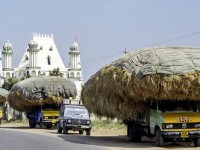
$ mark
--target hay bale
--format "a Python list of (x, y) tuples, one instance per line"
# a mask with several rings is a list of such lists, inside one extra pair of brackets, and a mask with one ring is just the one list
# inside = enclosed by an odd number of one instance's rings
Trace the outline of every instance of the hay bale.
[(0, 104), (4, 104), (5, 103), (7, 98), (8, 92), (6, 89), (0, 88)]
[(44, 76), (46, 77), (32, 77), (25, 80), (19, 82), (13, 85), (8, 96), (8, 101), (11, 107), (12, 107), (17, 110), (27, 112), (31, 111), (36, 106), (41, 106), (45, 104), (60, 104), (60, 103), (63, 98), (67, 98), (76, 96), (77, 91), (74, 82), (70, 81), (70, 80), (59, 77), (50, 76), (48, 77)]
[(104, 116), (113, 118), (116, 117), (122, 119), (131, 118), (139, 113), (143, 113), (148, 106), (148, 102), (153, 99), (158, 100), (194, 100), (199, 101), (200, 99), (200, 48), (176, 47), (165, 47), (163, 48), (148, 48), (128, 53), (110, 64), (105, 66), (101, 69), (88, 80), (83, 87), (81, 96), (84, 103), (90, 112), (100, 116)]

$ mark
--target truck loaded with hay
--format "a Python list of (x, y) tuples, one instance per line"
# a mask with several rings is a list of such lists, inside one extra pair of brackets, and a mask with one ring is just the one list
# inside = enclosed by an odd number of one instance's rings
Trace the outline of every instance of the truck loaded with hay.
[(13, 85), (8, 96), (8, 101), (11, 107), (19, 111), (25, 112), (26, 113), (29, 120), (29, 125), (31, 128), (35, 128), (37, 123), (38, 124), (39, 124), (41, 128), (44, 124), (47, 128), (51, 128), (54, 123), (56, 126), (58, 115), (59, 117), (59, 106), (61, 102), (61, 100), (67, 98), (71, 97), (75, 97), (77, 92), (76, 87), (76, 85), (71, 81), (70, 80), (59, 77), (49, 76), (50, 77), (44, 76), (41, 77), (32, 77), (21, 81)]
[(148, 48), (128, 53), (110, 64), (101, 69), (86, 82), (82, 90), (82, 99), (89, 111), (99, 116), (105, 116), (111, 118), (116, 118), (123, 119), (127, 126), (127, 135), (130, 141), (140, 141), (142, 136), (155, 137), (157, 146), (163, 146), (164, 142), (169, 141), (193, 141), (195, 146), (200, 146), (200, 114), (198, 108), (200, 97), (200, 48), (180, 47), (164, 47), (162, 48)]

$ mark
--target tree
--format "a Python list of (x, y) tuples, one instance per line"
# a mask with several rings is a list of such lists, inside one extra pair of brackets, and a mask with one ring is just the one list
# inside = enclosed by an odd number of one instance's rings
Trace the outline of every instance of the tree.
[(52, 76), (58, 76), (62, 77), (62, 73), (61, 73), (59, 68), (54, 68), (52, 72), (51, 70), (49, 75)]
[(19, 82), (20, 80), (16, 78), (8, 78), (4, 83), (2, 86), (2, 88), (3, 88), (9, 91), (15, 83)]

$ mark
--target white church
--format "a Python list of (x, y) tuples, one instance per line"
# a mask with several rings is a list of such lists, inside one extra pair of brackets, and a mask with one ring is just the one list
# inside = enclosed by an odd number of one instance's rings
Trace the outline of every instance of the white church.
[(61, 58), (58, 50), (55, 44), (52, 34), (48, 35), (44, 34), (33, 33), (33, 34), (32, 38), (28, 44), (27, 48), (25, 51), (17, 68), (13, 68), (12, 65), (12, 55), (14, 51), (11, 43), (8, 40), (3, 46), (2, 56), (0, 51), (0, 76), (1, 77), (0, 84), (0, 88), (3, 84), (5, 80), (11, 77), (19, 78), (20, 79), (29, 76), (49, 76), (50, 72), (58, 68), (62, 74), (62, 77), (65, 78), (69, 79), (75, 83), (77, 88), (78, 93), (76, 98), (80, 100), (80, 95), (83, 84), (83, 78), (81, 66), (80, 55), (79, 47), (77, 42), (76, 41), (70, 46), (68, 54), (69, 54), (70, 58), (69, 62), (65, 62), (70, 65), (66, 67), (65, 66)]

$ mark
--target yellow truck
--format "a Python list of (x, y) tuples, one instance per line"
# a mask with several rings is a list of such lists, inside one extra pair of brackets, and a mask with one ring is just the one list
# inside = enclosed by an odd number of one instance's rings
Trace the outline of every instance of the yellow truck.
[(51, 128), (53, 124), (54, 125), (56, 126), (57, 125), (57, 121), (59, 116), (59, 112), (60, 108), (59, 105), (51, 104), (46, 104), (40, 107), (35, 107), (35, 109), (30, 112), (27, 113), (27, 117), (29, 120), (29, 127), (31, 128), (35, 128), (37, 124), (41, 127), (42, 129), (43, 125), (47, 127), (45, 128)]
[(174, 101), (170, 100), (154, 101), (153, 100), (147, 104), (150, 108), (145, 111), (145, 113), (138, 114), (138, 115), (130, 119), (124, 120), (127, 125), (127, 134), (129, 141), (136, 142), (141, 141), (141, 137), (144, 136), (151, 137), (155, 137), (155, 141), (156, 145), (162, 147), (164, 144), (164, 142), (169, 142), (173, 141), (178, 142), (193, 142), (195, 147), (200, 146), (200, 113), (198, 109), (197, 105), (195, 101), (185, 100)]
[(60, 107), (57, 105), (44, 105), (43, 107), (42, 105), (42, 110), (41, 110), (43, 117), (42, 122), (44, 126), (45, 124), (46, 128), (51, 128), (53, 124), (54, 125), (56, 126), (58, 122), (57, 123), (58, 119), (60, 110)]

